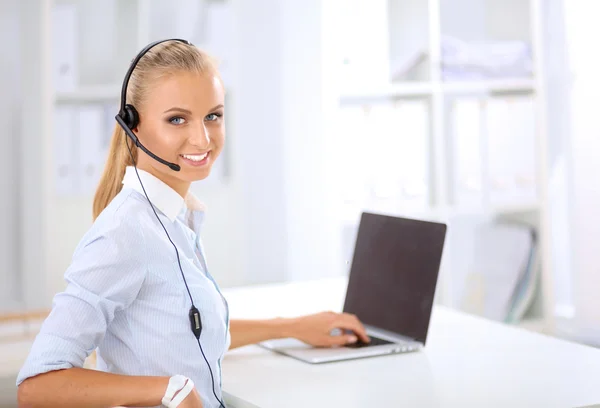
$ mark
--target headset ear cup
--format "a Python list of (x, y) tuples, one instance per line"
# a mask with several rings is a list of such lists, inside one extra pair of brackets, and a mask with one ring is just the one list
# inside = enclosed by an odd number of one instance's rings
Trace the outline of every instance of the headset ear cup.
[(124, 111), (125, 115), (124, 120), (127, 125), (130, 129), (135, 129), (139, 123), (139, 116), (137, 111), (133, 105), (127, 104), (125, 107)]

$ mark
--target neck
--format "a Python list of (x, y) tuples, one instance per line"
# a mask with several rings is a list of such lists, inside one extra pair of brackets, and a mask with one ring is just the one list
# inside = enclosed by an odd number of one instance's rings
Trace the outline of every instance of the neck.
[(189, 182), (180, 180), (173, 176), (164, 173), (157, 170), (154, 166), (144, 163), (138, 163), (137, 167), (139, 170), (143, 170), (151, 174), (166, 184), (178, 193), (184, 200), (188, 193), (191, 183)]

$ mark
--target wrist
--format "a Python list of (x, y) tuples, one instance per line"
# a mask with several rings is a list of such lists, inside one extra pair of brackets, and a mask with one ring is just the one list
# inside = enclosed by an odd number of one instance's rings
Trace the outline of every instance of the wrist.
[(150, 380), (152, 384), (147, 384), (145, 390), (147, 396), (150, 397), (151, 396), (152, 403), (155, 405), (160, 405), (163, 397), (168, 386), (169, 380), (170, 377), (156, 376), (152, 376), (148, 377), (143, 377)]
[(143, 406), (159, 406), (167, 388), (169, 381), (169, 377), (157, 376), (123, 376), (125, 381), (121, 380), (119, 383), (122, 388), (128, 392), (127, 396), (124, 400), (115, 402), (114, 405), (125, 406), (130, 406), (144, 404)]
[(274, 338), (296, 338), (296, 332), (297, 324), (295, 318), (276, 318), (274, 320), (276, 328), (276, 332)]

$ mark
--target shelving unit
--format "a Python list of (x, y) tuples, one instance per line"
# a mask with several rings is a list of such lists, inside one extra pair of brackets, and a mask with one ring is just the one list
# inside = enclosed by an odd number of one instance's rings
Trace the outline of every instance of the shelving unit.
[[(189, 38), (193, 43), (198, 38), (192, 24), (178, 24), (180, 16), (176, 13), (164, 13), (171, 5), (166, 1), (140, 0), (123, 1), (119, 0), (23, 0), (18, 2), (20, 25), (20, 54), (23, 77), (22, 106), (28, 107), (21, 120), (22, 145), (26, 147), (18, 161), (20, 174), (24, 181), (21, 196), (23, 214), (27, 214), (20, 223), (20, 248), (37, 248), (34, 257), (28, 252), (21, 252), (19, 263), (22, 274), (19, 278), (24, 292), (15, 305), (16, 310), (29, 310), (49, 307), (54, 294), (64, 289), (64, 272), (70, 263), (74, 248), (92, 223), (92, 201), (96, 182), (90, 182), (82, 189), (69, 192), (59, 191), (60, 160), (67, 148), (87, 150), (88, 160), (97, 157), (98, 167), (103, 166), (120, 99), (121, 82), (131, 60), (143, 46), (154, 40), (169, 37)], [(65, 108), (74, 110), (104, 108), (101, 123), (80, 123), (79, 114), (73, 115), (73, 123), (62, 121), (57, 111)], [(189, 21), (193, 23), (206, 1), (190, 1), (181, 8), (189, 14)], [(69, 125), (73, 133), (73, 144), (62, 139), (65, 124)], [(95, 146), (90, 135), (94, 131), (101, 133), (103, 146)], [(74, 173), (84, 173), (83, 169), (70, 169)]]
[[(414, 137), (425, 137), (427, 168), (425, 172), (427, 189), (421, 204), (412, 202), (407, 206), (401, 198), (359, 198), (353, 203), (339, 199), (339, 225), (346, 242), (344, 256), (348, 254), (361, 210), (366, 210), (447, 222), (451, 231), (454, 217), (465, 215), (487, 216), (494, 219), (516, 221), (532, 226), (538, 236), (538, 248), (541, 254), (541, 276), (538, 294), (529, 312), (519, 325), (539, 331), (552, 331), (554, 309), (553, 298), (552, 263), (549, 251), (549, 228), (547, 192), (549, 177), (547, 169), (547, 139), (544, 114), (545, 108), (543, 49), (541, 0), (430, 0), (426, 2), (413, 0), (379, 0), (366, 3), (355, 0), (345, 4), (347, 8), (334, 25), (343, 31), (334, 35), (337, 40), (337, 69), (340, 74), (336, 86), (339, 110), (354, 109), (357, 115), (361, 109), (368, 111), (378, 106), (391, 106), (398, 104), (422, 103), (426, 108), (429, 120), (425, 135), (414, 133)], [(461, 203), (456, 201), (456, 185), (453, 181), (457, 169), (453, 167), (453, 135), (450, 120), (453, 102), (466, 99), (478, 101), (486, 107), (489, 101), (508, 100), (532, 100), (534, 105), (534, 150), (531, 159), (535, 162), (534, 193), (504, 202), (495, 202), (489, 199), (490, 186), (484, 186), (487, 197), (477, 203)], [(458, 42), (477, 45), (505, 43), (514, 49), (519, 47), (530, 56), (531, 64), (516, 75), (512, 74), (481, 76), (465, 74), (461, 79), (451, 69), (448, 46)], [(457, 307), (457, 299), (453, 298), (452, 266), (447, 259), (451, 257), (447, 249), (440, 279), (439, 303)], [(381, 128), (371, 128), (365, 124), (363, 156), (389, 154), (378, 150), (374, 137)], [(360, 35), (367, 38), (355, 39), (356, 34), (344, 32), (344, 27), (356, 28), (359, 20), (361, 25)], [(338, 146), (353, 142), (346, 139), (347, 128), (342, 128)], [(362, 187), (362, 180), (354, 180), (357, 191)], [(389, 149), (401, 149), (397, 142)], [(354, 49), (366, 44), (371, 48)], [(365, 56), (364, 62), (360, 60), (361, 50)], [(353, 177), (350, 172), (339, 177)], [(346, 153), (340, 153), (341, 161)], [(490, 175), (482, 174), (482, 180)]]
[[(48, 73), (47, 83), (49, 90), (45, 108), (50, 114), (47, 130), (48, 149), (45, 156), (46, 187), (46, 231), (53, 236), (47, 239), (45, 265), (48, 275), (48, 292), (52, 294), (62, 290), (62, 277), (75, 247), (92, 222), (91, 211), (94, 191), (100, 176), (108, 151), (108, 144), (116, 122), (114, 120), (120, 100), (121, 81), (131, 59), (152, 36), (149, 26), (151, 1), (146, 0), (112, 1), (43, 0), (44, 10), (43, 18), (47, 21), (44, 34), (49, 34), (48, 43), (49, 54), (45, 64), (41, 68)], [(60, 180), (59, 172), (68, 166), (67, 174), (78, 175), (74, 182)], [(88, 111), (87, 120), (80, 115)], [(59, 72), (67, 72), (66, 77), (61, 77)], [(81, 176), (92, 171), (93, 176)]]

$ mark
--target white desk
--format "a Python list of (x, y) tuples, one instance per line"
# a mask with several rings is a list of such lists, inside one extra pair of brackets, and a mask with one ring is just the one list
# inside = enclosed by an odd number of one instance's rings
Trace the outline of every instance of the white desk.
[[(240, 408), (375, 407), (580, 407), (600, 403), (600, 350), (502, 325), (440, 307), (435, 306), (426, 347), (421, 352), (318, 365), (310, 365), (251, 345), (230, 351), (223, 361), (223, 385), (230, 407)], [(327, 310), (341, 311), (347, 281), (339, 279), (316, 282), (261, 286), (223, 291), (229, 302), (232, 318), (266, 318), (278, 316), (294, 316)]]

